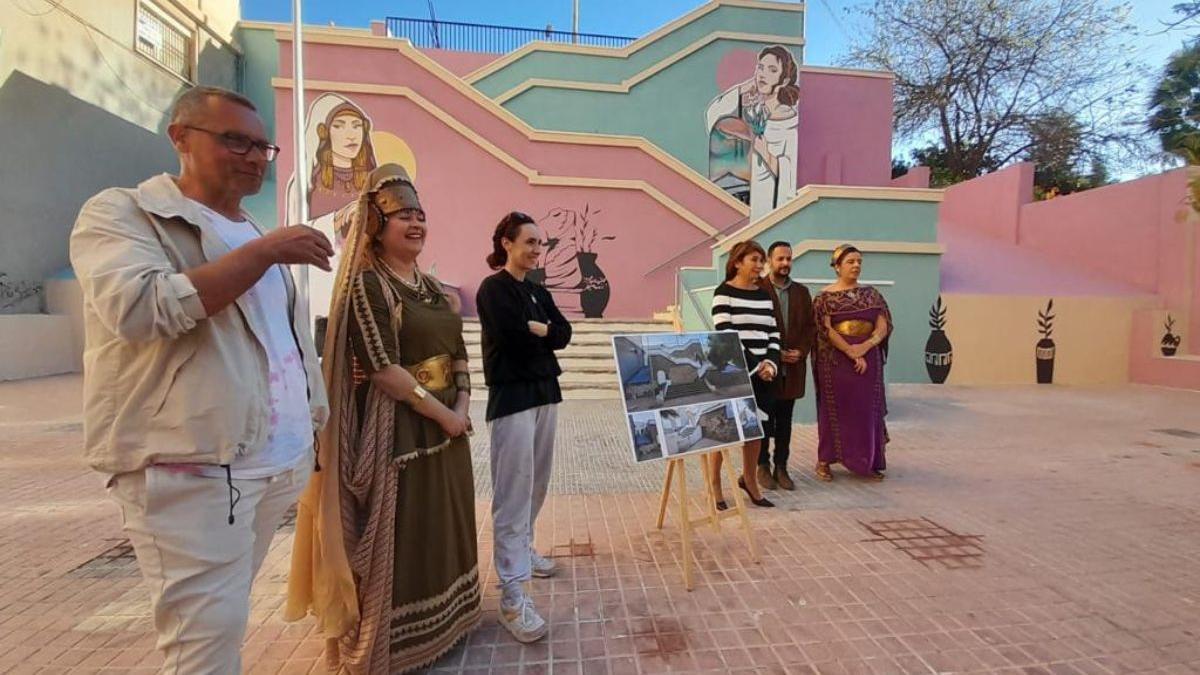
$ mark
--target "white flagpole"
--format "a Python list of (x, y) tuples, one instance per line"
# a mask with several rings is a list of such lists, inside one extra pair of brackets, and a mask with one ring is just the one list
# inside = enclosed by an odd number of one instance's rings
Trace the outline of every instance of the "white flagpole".
[[(302, 0), (293, 0), (293, 90), (294, 152), (295, 212), (298, 216), (298, 223), (288, 223), (289, 225), (309, 223), (309, 214), (307, 199), (309, 177), (307, 171), (308, 164), (307, 159), (305, 131), (305, 96), (303, 56)], [(310, 321), (309, 278), (309, 270), (307, 265), (298, 265), (297, 288), (299, 310), (306, 324)]]

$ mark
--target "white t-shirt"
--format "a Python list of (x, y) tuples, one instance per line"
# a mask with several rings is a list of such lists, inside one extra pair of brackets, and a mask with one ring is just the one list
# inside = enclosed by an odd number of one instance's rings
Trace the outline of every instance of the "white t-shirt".
[[(313, 443), (313, 425), (309, 405), (307, 379), (303, 361), (293, 329), (287, 291), (283, 275), (287, 273), (283, 266), (273, 265), (241, 298), (252, 316), (247, 317), (267, 351), (269, 367), (269, 432), (267, 444), (255, 454), (236, 459), (231, 465), (232, 478), (255, 479), (270, 477), (292, 469), (307, 459)], [(233, 250), (261, 236), (250, 221), (233, 221), (198, 202), (194, 202), (221, 238)], [(204, 465), (202, 474), (225, 478), (224, 469)]]

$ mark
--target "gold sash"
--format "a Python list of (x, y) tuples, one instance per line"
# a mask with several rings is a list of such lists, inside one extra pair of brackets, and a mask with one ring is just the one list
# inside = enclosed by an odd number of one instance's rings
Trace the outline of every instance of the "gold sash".
[(874, 323), (863, 320), (854, 319), (842, 321), (833, 325), (834, 330), (838, 333), (844, 336), (859, 337), (869, 337), (874, 331), (875, 327)]
[(453, 363), (451, 356), (444, 354), (429, 358), (422, 362), (405, 368), (424, 389), (431, 391), (441, 391), (454, 386), (452, 369)]

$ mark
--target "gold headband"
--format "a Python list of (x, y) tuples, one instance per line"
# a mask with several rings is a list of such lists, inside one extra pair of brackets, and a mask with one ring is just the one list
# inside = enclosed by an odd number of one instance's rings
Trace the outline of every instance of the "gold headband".
[(851, 250), (857, 251), (856, 247), (850, 244), (843, 244), (834, 249), (831, 259), (831, 266), (836, 267), (841, 259), (846, 253), (846, 251)]

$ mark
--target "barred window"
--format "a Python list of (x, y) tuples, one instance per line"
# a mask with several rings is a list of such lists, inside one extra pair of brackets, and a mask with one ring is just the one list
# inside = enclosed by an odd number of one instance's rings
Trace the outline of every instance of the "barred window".
[(168, 17), (167, 14), (146, 0), (142, 0), (138, 4), (136, 34), (136, 50), (169, 70), (187, 81), (192, 81), (192, 46), (194, 42), (195, 33)]

